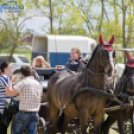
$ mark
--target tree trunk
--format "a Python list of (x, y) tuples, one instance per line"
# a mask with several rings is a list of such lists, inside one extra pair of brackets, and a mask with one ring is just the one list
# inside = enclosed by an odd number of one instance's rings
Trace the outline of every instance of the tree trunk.
[(101, 6), (102, 4), (101, 9), (101, 15), (100, 22), (98, 28), (98, 30), (99, 34), (100, 34), (103, 21), (104, 13), (105, 12), (104, 7), (104, 0), (101, 0)]
[[(129, 47), (127, 46), (131, 47), (131, 44), (133, 44), (132, 40), (133, 36), (133, 22), (134, 18), (130, 19), (132, 18), (129, 18), (128, 28), (127, 29), (127, 33), (126, 46)], [(133, 15), (132, 10), (131, 12), (131, 7), (133, 6), (129, 6), (129, 9), (128, 9), (130, 13), (129, 12), (128, 17)]]
[(50, 33), (53, 34), (53, 13), (52, 6), (52, 2), (53, 1), (49, 0), (50, 13)]
[[(122, 43), (124, 48), (126, 48), (126, 37), (125, 39), (126, 35), (125, 29), (126, 19), (126, 7), (125, 0), (122, 0), (122, 14), (123, 18), (122, 23), (122, 33), (123, 31), (122, 36)], [(126, 63), (126, 57), (124, 53), (124, 63)]]
[(10, 63), (12, 60), (13, 54), (16, 46), (14, 42), (13, 45), (13, 46), (10, 53), (9, 59), (8, 59)]
[(113, 0), (114, 6), (114, 12), (115, 20), (115, 24), (119, 24), (119, 18), (116, 6), (116, 1), (118, 0)]

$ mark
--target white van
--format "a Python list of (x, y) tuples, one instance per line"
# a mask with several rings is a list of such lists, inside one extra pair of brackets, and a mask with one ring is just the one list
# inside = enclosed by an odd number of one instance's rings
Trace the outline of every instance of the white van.
[[(28, 60), (25, 56), (26, 55), (14, 54), (13, 55), (11, 63), (13, 74), (19, 73), (19, 71), (22, 65), (26, 65), (30, 66), (30, 64)], [(0, 54), (0, 63), (4, 61), (8, 61), (10, 55), (8, 54)]]
[(76, 47), (78, 47), (82, 53), (83, 57), (87, 54), (91, 54), (96, 45), (96, 41), (93, 39), (87, 37), (79, 36), (69, 36), (51, 35), (35, 35), (32, 42), (32, 58), (36, 57), (36, 56), (40, 55), (44, 56), (45, 60), (49, 62), (53, 68), (54, 67), (57, 65), (65, 65), (70, 57), (70, 52), (71, 48)]

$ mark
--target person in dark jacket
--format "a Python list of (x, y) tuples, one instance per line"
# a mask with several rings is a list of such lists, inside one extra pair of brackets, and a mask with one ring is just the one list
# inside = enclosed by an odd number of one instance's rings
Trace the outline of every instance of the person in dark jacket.
[(73, 71), (78, 72), (84, 69), (85, 67), (85, 65), (81, 56), (81, 53), (79, 49), (77, 48), (72, 48), (71, 51), (70, 56), (72, 57), (68, 60), (70, 61), (66, 64), (65, 68), (70, 70)]

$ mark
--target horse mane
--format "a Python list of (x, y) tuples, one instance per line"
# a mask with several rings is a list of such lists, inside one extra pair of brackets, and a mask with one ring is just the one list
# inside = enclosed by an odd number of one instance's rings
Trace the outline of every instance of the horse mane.
[(88, 68), (89, 65), (94, 58), (96, 52), (99, 46), (99, 44), (98, 44), (93, 51), (90, 58), (89, 59), (88, 63), (86, 67)]
[(124, 88), (125, 90), (126, 84), (126, 76), (125, 76), (127, 72), (127, 65), (125, 65), (125, 67), (124, 71), (122, 75), (118, 80), (116, 83), (114, 94), (117, 95), (119, 95), (123, 90)]

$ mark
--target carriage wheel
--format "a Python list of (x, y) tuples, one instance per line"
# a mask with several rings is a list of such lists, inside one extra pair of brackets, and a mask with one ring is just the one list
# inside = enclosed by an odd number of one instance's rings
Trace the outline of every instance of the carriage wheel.
[(92, 134), (94, 134), (94, 122), (92, 118), (90, 118), (88, 122), (88, 131)]
[(46, 126), (45, 120), (41, 117), (40, 116), (37, 128), (37, 134), (44, 134), (45, 130), (45, 124)]

